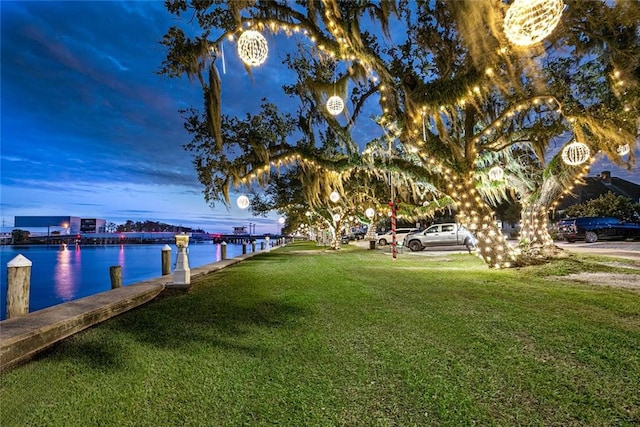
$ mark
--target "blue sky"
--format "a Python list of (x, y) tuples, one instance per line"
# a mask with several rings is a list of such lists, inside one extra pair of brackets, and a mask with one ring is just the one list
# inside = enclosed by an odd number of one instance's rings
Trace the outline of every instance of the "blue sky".
[[(2, 218), (6, 227), (12, 227), (14, 215), (67, 215), (102, 218), (119, 224), (128, 220), (153, 220), (179, 225), (201, 227), (210, 232), (231, 232), (231, 227), (257, 223), (256, 232), (274, 232), (278, 229), (277, 217), (253, 218), (247, 211), (221, 206), (211, 209), (204, 200), (189, 155), (181, 146), (190, 140), (177, 110), (193, 105), (200, 107), (202, 97), (199, 85), (184, 79), (171, 79), (155, 74), (164, 58), (164, 48), (159, 43), (166, 30), (178, 21), (165, 10), (162, 2), (9, 2), (1, 1), (1, 134)], [(233, 46), (228, 45), (227, 73), (222, 75), (224, 113), (241, 114), (256, 110), (263, 96), (271, 96), (265, 89), (279, 87), (265, 80), (274, 73), (268, 66), (255, 71), (253, 83), (233, 54)], [(279, 61), (272, 61), (274, 67), (279, 67)]]
[[(256, 232), (276, 232), (279, 228), (275, 214), (268, 218), (253, 218), (247, 211), (221, 206), (212, 209), (205, 202), (191, 162), (191, 155), (181, 147), (190, 140), (177, 110), (202, 104), (200, 86), (185, 79), (171, 79), (155, 74), (166, 54), (159, 42), (170, 25), (189, 25), (168, 14), (161, 1), (121, 2), (92, 1), (86, 2), (14, 2), (0, 1), (1, 27), (1, 153), (1, 216), (5, 230), (12, 228), (15, 215), (67, 215), (102, 218), (119, 224), (129, 220), (154, 220), (172, 224), (202, 228), (210, 232), (231, 233), (231, 227), (257, 223)], [(279, 90), (287, 75), (279, 58), (284, 52), (270, 40), (270, 56), (263, 66), (254, 70), (252, 81), (237, 58), (234, 44), (225, 44), (226, 74), (222, 75), (222, 109), (224, 114), (241, 115), (258, 109), (262, 96), (285, 107), (290, 101)], [(613, 170), (613, 175), (640, 183), (640, 174), (600, 163), (592, 167), (592, 175), (604, 169)]]

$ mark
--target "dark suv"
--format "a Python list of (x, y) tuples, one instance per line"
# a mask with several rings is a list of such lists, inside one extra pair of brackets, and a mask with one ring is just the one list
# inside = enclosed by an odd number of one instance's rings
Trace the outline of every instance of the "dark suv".
[(584, 240), (589, 243), (593, 243), (600, 239), (621, 239), (632, 238), (636, 239), (640, 238), (640, 223), (626, 222), (616, 218), (608, 217), (583, 217), (579, 218), (568, 218), (559, 221), (557, 225), (558, 233), (558, 237), (572, 243), (578, 240)]

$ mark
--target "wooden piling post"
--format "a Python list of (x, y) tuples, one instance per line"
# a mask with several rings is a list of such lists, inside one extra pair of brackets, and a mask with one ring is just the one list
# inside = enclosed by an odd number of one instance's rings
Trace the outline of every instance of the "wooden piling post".
[(171, 247), (167, 244), (165, 244), (162, 249), (161, 252), (161, 256), (162, 276), (171, 274)]
[(256, 242), (255, 240), (251, 242), (252, 252), (253, 253), (257, 252), (256, 251)]
[(222, 243), (221, 241), (221, 260), (226, 260), (227, 256), (227, 244), (224, 240)]
[(261, 250), (264, 250), (265, 248), (265, 242), (263, 242), (265, 241), (261, 242), (260, 247)]
[(114, 289), (122, 287), (122, 272), (121, 267), (122, 266), (119, 265), (115, 266), (110, 266), (110, 272), (111, 288)]
[(19, 317), (26, 315), (29, 311), (30, 282), (32, 262), (20, 254), (7, 263), (7, 286), (6, 317), (7, 319)]
[(246, 254), (247, 252), (247, 246), (246, 241), (243, 241), (242, 244), (242, 254)]

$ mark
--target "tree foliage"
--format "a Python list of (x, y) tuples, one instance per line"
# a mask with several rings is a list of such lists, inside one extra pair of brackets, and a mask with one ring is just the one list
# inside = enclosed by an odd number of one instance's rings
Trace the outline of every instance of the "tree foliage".
[(29, 241), (30, 232), (25, 230), (18, 229), (14, 229), (11, 233), (12, 237), (12, 240), (14, 244), (28, 243)]
[(625, 221), (640, 222), (640, 204), (634, 203), (632, 199), (622, 196), (615, 196), (612, 192), (608, 192), (595, 199), (589, 200), (583, 203), (570, 206), (565, 213), (568, 217), (582, 217), (601, 216), (614, 217)]

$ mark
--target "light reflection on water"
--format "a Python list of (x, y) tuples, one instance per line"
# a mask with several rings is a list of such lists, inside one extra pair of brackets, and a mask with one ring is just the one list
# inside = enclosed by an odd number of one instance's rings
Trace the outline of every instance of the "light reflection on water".
[[(94, 245), (70, 246), (62, 251), (60, 246), (52, 245), (0, 246), (0, 261), (2, 272), (2, 283), (0, 287), (0, 320), (6, 319), (6, 264), (20, 253), (32, 262), (29, 310), (31, 312), (67, 301), (91, 295), (111, 289), (109, 271), (109, 266), (118, 265), (122, 267), (123, 286), (161, 276), (161, 250), (164, 245)], [(203, 243), (188, 245), (189, 263), (191, 269), (221, 260), (221, 244)], [(237, 244), (227, 244), (227, 259), (242, 254), (242, 246)], [(175, 268), (176, 247), (172, 246), (171, 257), (172, 261), (171, 268)], [(167, 275), (167, 281), (172, 280)]]
[[(62, 301), (66, 301), (70, 300), (74, 297), (77, 280), (75, 279), (76, 275), (73, 274), (71, 260), (71, 252), (65, 246), (57, 252), (57, 261), (55, 267), (54, 282), (55, 280), (55, 293)], [(78, 250), (75, 252), (79, 253), (81, 251)]]

